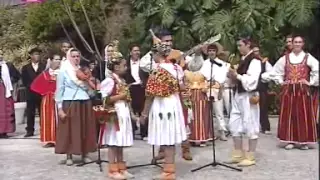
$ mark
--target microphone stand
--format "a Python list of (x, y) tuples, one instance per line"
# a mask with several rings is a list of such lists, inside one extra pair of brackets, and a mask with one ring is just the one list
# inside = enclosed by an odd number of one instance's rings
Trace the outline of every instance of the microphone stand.
[[(98, 137), (98, 141), (97, 143), (98, 147), (97, 149), (98, 155), (98, 159), (93, 161), (88, 162), (84, 162), (80, 164), (77, 165), (77, 167), (81, 167), (86, 165), (95, 163), (98, 164), (100, 172), (103, 172), (102, 167), (102, 163), (109, 163), (109, 161), (103, 160), (101, 158), (101, 145)], [(102, 102), (101, 93), (97, 92), (97, 80), (95, 80), (95, 95), (92, 101), (93, 101), (93, 105), (99, 105)], [(99, 60), (100, 76), (101, 82), (102, 80), (102, 74), (101, 69), (102, 71), (101, 63), (102, 65), (101, 60)], [(100, 124), (100, 129), (96, 131), (99, 131), (99, 138), (101, 134), (101, 129), (104, 124)], [(95, 68), (97, 66), (96, 61), (94, 61)], [(100, 103), (96, 103), (98, 100)], [(93, 54), (97, 55), (96, 53)]]
[[(212, 79), (213, 69), (213, 64), (217, 64), (218, 65), (215, 61), (210, 59), (211, 65), (210, 79), (209, 86), (209, 115), (212, 125), (211, 123), (212, 131), (212, 137), (215, 137), (214, 129), (213, 116), (212, 110), (213, 108), (214, 97), (212, 97), (212, 85), (213, 81)], [(237, 168), (230, 166), (227, 165), (216, 161), (216, 153), (215, 144), (215, 140), (213, 140), (213, 144), (212, 149), (213, 162), (210, 163), (202, 166), (195, 169), (191, 170), (191, 172), (195, 172), (209, 166), (217, 167), (215, 166), (221, 166), (232, 169), (238, 171), (242, 171), (242, 169)]]
[[(152, 158), (151, 163), (137, 165), (129, 166), (126, 168), (129, 169), (140, 167), (151, 166), (155, 166), (161, 168), (163, 168), (158, 164), (163, 164), (161, 163), (157, 163), (157, 161), (155, 159), (155, 147), (156, 146), (152, 145)], [(148, 79), (152, 71), (153, 59), (153, 55), (151, 52), (150, 57), (150, 69)]]

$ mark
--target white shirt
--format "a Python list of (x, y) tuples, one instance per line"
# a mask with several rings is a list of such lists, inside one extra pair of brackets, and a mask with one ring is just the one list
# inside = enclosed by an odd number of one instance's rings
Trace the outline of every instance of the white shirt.
[(131, 58), (130, 62), (131, 68), (131, 74), (133, 78), (135, 81), (133, 84), (141, 84), (141, 80), (139, 76), (139, 60), (135, 61), (134, 62)]
[[(204, 75), (207, 81), (209, 81), (212, 79), (217, 82), (221, 84), (223, 84), (226, 82), (227, 78), (227, 74), (229, 70), (230, 66), (231, 65), (223, 61), (218, 58), (215, 58), (214, 60), (222, 65), (221, 67), (213, 63), (213, 65), (210, 61), (210, 59), (205, 60), (199, 72), (203, 75)], [(212, 75), (211, 72), (211, 66), (212, 68)], [(211, 73), (211, 78), (210, 76)]]
[[(245, 91), (249, 92), (254, 90), (257, 88), (261, 72), (261, 60), (255, 59), (256, 58), (252, 59), (247, 70), (245, 74), (241, 75), (239, 74), (238, 73), (237, 78), (241, 83)], [(254, 51), (250, 51), (249, 53), (241, 58), (242, 61), (249, 55)]]
[(35, 72), (37, 72), (39, 63), (33, 63), (32, 61), (32, 66)]
[[(272, 71), (263, 74), (262, 77), (265, 81), (269, 80), (273, 80), (274, 81), (278, 84), (283, 84), (284, 82), (285, 69), (286, 61), (285, 56), (282, 56), (276, 63), (273, 67)], [(310, 85), (315, 86), (319, 86), (319, 61), (316, 59), (310, 54), (309, 53), (307, 61), (306, 59), (306, 65), (310, 67), (311, 70), (310, 75)], [(297, 55), (292, 52), (289, 55), (289, 60), (291, 64), (297, 64), (302, 63), (306, 54), (303, 50), (302, 52), (301, 52)]]

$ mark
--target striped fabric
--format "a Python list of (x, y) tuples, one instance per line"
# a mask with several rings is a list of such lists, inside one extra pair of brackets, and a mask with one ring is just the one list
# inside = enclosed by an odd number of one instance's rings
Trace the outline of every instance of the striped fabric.
[(56, 110), (54, 98), (54, 94), (48, 94), (42, 98), (40, 123), (40, 138), (41, 142), (46, 143), (55, 143), (56, 137)]

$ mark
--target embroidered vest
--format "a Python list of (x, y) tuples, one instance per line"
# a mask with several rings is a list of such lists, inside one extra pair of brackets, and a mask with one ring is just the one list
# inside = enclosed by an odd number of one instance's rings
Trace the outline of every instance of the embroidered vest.
[(285, 82), (296, 83), (298, 83), (300, 80), (304, 79), (308, 81), (309, 81), (310, 77), (310, 69), (308, 65), (307, 64), (308, 54), (306, 54), (302, 62), (298, 64), (294, 64), (290, 63), (289, 53), (285, 57), (285, 62), (286, 60), (285, 67), (285, 74), (284, 78)]

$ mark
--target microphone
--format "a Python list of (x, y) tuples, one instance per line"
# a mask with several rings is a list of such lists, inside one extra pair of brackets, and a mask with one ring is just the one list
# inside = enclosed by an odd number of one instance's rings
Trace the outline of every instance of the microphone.
[(210, 62), (213, 64), (215, 64), (220, 67), (222, 66), (222, 64), (217, 62), (213, 59), (210, 58)]

